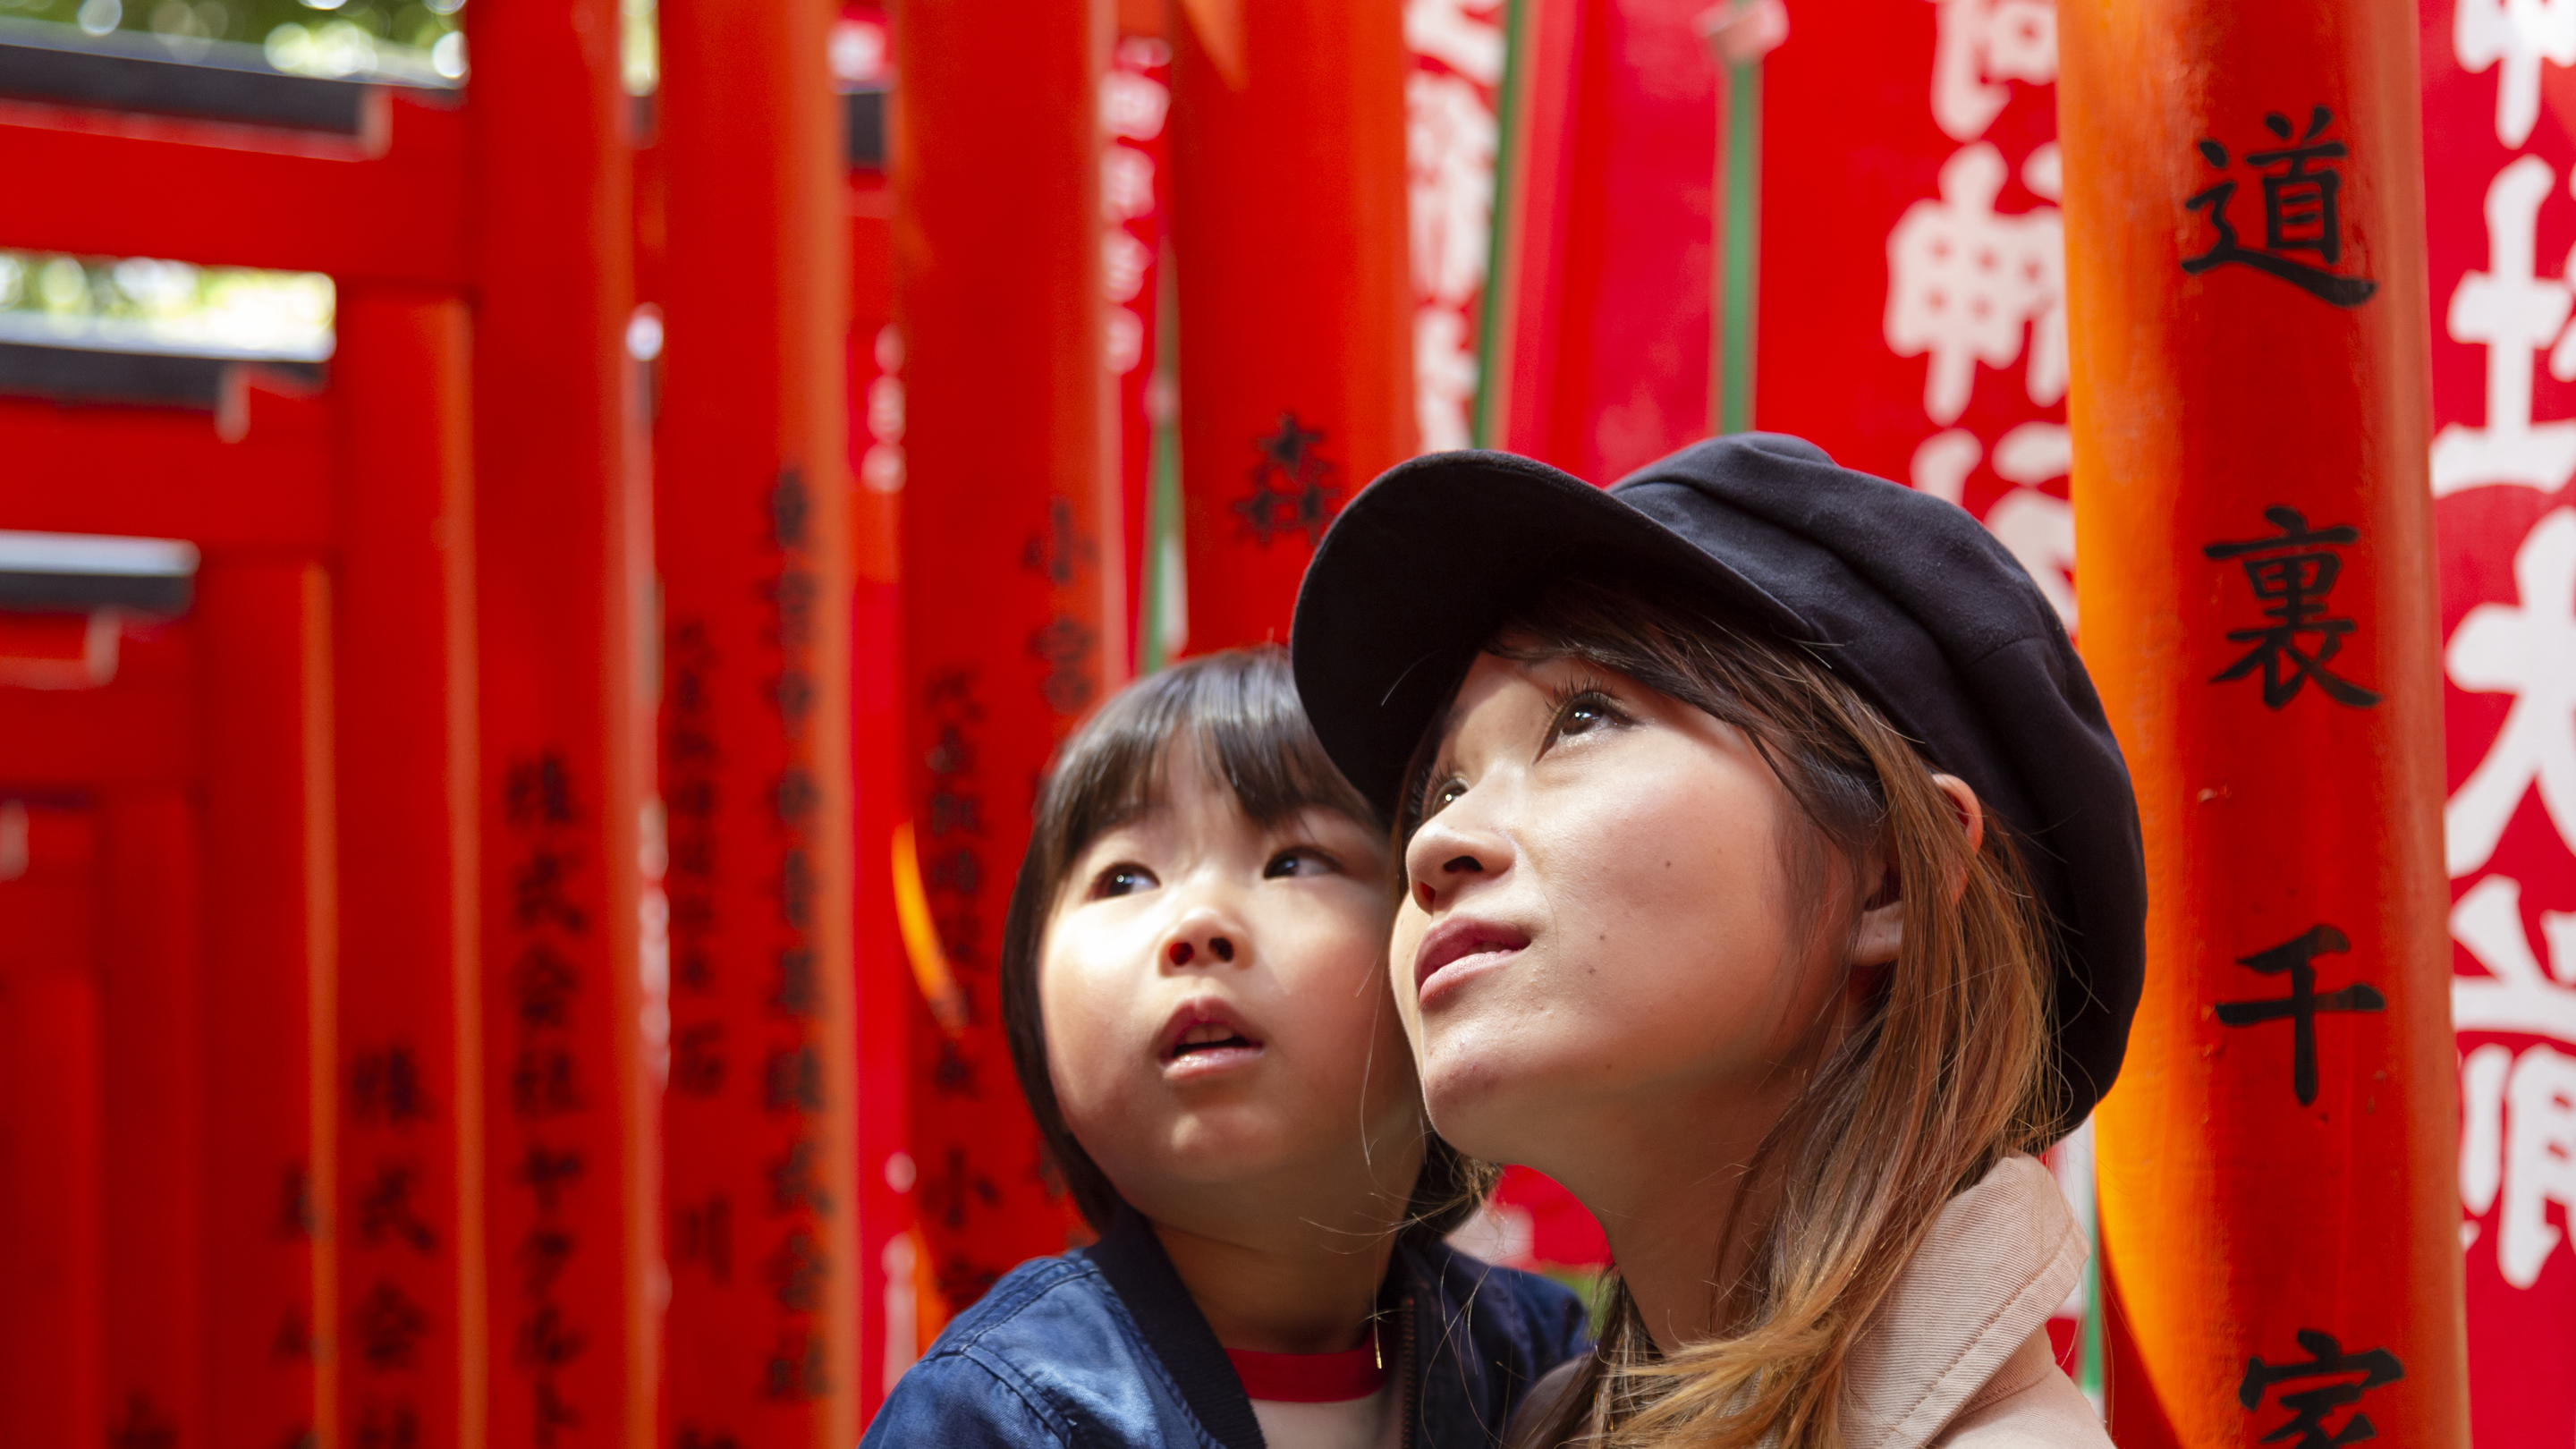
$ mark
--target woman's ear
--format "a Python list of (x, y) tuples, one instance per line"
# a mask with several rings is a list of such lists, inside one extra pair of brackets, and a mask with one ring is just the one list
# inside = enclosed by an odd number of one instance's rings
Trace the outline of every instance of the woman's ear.
[[(1891, 863), (1880, 886), (1865, 905), (1853, 938), (1850, 960), (1854, 966), (1880, 966), (1894, 962), (1900, 950), (1904, 926), (1904, 904)], [(1983, 808), (1972, 787), (1955, 775), (1935, 774), (1932, 782), (1950, 801), (1964, 836), (1965, 852), (1960, 870), (1947, 885), (1953, 902), (1965, 892), (1967, 863), (1981, 850), (1983, 835)]]

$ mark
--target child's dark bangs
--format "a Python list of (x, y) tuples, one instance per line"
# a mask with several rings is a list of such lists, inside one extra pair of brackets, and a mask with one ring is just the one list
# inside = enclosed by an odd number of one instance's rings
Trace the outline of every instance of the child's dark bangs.
[(1309, 809), (1331, 810), (1366, 824), (1377, 818), (1325, 754), (1304, 714), (1283, 656), (1255, 656), (1242, 671), (1204, 677), (1193, 714), (1201, 761), (1211, 778), (1223, 781), (1247, 819), (1266, 827)]

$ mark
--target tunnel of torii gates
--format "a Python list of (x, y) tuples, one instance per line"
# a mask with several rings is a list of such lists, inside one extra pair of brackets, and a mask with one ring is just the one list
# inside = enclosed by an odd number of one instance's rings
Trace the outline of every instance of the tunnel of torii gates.
[[(2137, 774), (2154, 894), (2151, 977), (2121, 1085), (2054, 1159), (2100, 1250), (2057, 1339), (2123, 1444), (2566, 1446), (2576, 1428), (2576, 386), (2568, 255), (2576, 239), (2576, 3), (2130, 0), (1208, 0), (837, 8), (823, 0), (661, 0), (657, 88), (621, 85), (618, 0), (473, 0), (467, 81), (308, 76), (20, 26), (0, 36), (0, 248), (325, 273), (336, 290), (327, 364), (10, 329), (0, 347), (0, 1440), (141, 1449), (845, 1445), (938, 1327), (1016, 1261), (1077, 1240), (1019, 1102), (998, 1027), (992, 965), (1034, 783), (1053, 745), (1106, 691), (1180, 653), (1279, 637), (1314, 539), (1357, 486), (1417, 449), (1508, 446), (1602, 482), (1717, 428), (1783, 429), (1976, 513), (2030, 568), (2077, 631)], [(1563, 1272), (1599, 1266), (1598, 1230), (1550, 1183), (1517, 1174), (1471, 1233), (1482, 1252)]]

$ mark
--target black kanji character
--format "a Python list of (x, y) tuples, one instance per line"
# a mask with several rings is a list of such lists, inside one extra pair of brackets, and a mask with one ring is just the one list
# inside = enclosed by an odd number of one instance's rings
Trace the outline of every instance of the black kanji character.
[(685, 1096), (701, 1099), (716, 1096), (722, 1088), (727, 1064), (721, 1049), (725, 1027), (721, 1020), (683, 1026), (674, 1033), (670, 1086)]
[(391, 1282), (378, 1282), (356, 1306), (352, 1315), (352, 1328), (362, 1356), (370, 1369), (380, 1372), (413, 1367), (418, 1340), (430, 1330), (426, 1312)]
[(774, 1290), (776, 1302), (782, 1311), (798, 1313), (811, 1312), (819, 1307), (830, 1270), (829, 1259), (818, 1240), (802, 1226), (790, 1230), (764, 1264), (765, 1277)]
[(1097, 562), (1096, 542), (1078, 531), (1071, 502), (1061, 496), (1049, 499), (1047, 521), (1043, 530), (1028, 537), (1022, 556), (1023, 568), (1042, 574), (1056, 587), (1071, 587), (1077, 576), (1077, 569)]
[(770, 508), (773, 538), (781, 549), (801, 548), (806, 543), (806, 531), (810, 513), (810, 499), (798, 466), (790, 465), (781, 469), (770, 498)]
[(570, 1149), (556, 1151), (532, 1142), (518, 1171), (519, 1180), (528, 1186), (537, 1197), (542, 1211), (551, 1213), (557, 1210), (559, 1193), (581, 1177), (585, 1166), (578, 1152)]
[(576, 1057), (569, 1049), (554, 1045), (525, 1047), (516, 1054), (511, 1073), (513, 1114), (523, 1119), (536, 1120), (578, 1112), (585, 1106), (575, 1080)]
[(350, 1077), (352, 1115), (359, 1120), (397, 1125), (426, 1119), (430, 1113), (427, 1095), (411, 1048), (398, 1045), (381, 1050), (361, 1052), (353, 1059)]
[(2288, 997), (2258, 1001), (2219, 1003), (2215, 1012), (2220, 1023), (2235, 1028), (2284, 1019), (2294, 1022), (2294, 1092), (2301, 1105), (2312, 1104), (2318, 1092), (2314, 1018), (2321, 1012), (2379, 1012), (2387, 1005), (2384, 997), (2368, 983), (2356, 982), (2322, 996), (2315, 992), (2316, 971), (2311, 963), (2318, 954), (2346, 952), (2351, 948), (2347, 936), (2331, 925), (2319, 924), (2292, 940), (2239, 959), (2237, 963), (2267, 975), (2288, 974), (2291, 989)]
[(964, 1148), (953, 1146), (948, 1149), (945, 1170), (925, 1184), (925, 1197), (945, 1225), (953, 1229), (964, 1227), (969, 1209), (969, 1198), (979, 1201), (987, 1208), (998, 1207), (1002, 1201), (1000, 1189), (989, 1178), (971, 1167)]
[(767, 1169), (771, 1185), (773, 1210), (781, 1213), (811, 1208), (817, 1214), (828, 1216), (832, 1209), (831, 1199), (821, 1180), (822, 1159), (819, 1147), (811, 1141), (798, 1141), (789, 1146), (784, 1156), (771, 1162)]
[(830, 1392), (825, 1343), (821, 1334), (798, 1330), (789, 1334), (767, 1361), (766, 1387), (769, 1398), (789, 1402), (807, 1402), (827, 1396)]
[(385, 1165), (360, 1195), (358, 1206), (358, 1228), (361, 1241), (373, 1246), (392, 1238), (405, 1243), (424, 1255), (436, 1253), (437, 1235), (419, 1216), (411, 1203), (416, 1174), (407, 1166)]
[(823, 1063), (819, 1053), (810, 1044), (773, 1051), (767, 1060), (765, 1074), (765, 1099), (767, 1110), (774, 1112), (800, 1111), (819, 1113), (824, 1109)]
[(817, 1015), (820, 1010), (820, 991), (813, 950), (798, 946), (781, 949), (777, 957), (778, 983), (769, 1002), (772, 1007), (791, 1017), (806, 1018)]
[(710, 1195), (702, 1204), (680, 1206), (676, 1215), (674, 1238), (674, 1255), (679, 1261), (702, 1263), (716, 1282), (729, 1282), (731, 1255), (730, 1200), (723, 1192)]
[(548, 750), (534, 759), (511, 765), (505, 780), (505, 816), (513, 826), (570, 824), (574, 818), (570, 772), (561, 753)]
[(807, 820), (820, 803), (821, 793), (811, 773), (804, 768), (791, 766), (782, 773), (772, 796), (776, 817), (784, 825), (795, 826)]
[(791, 847), (781, 854), (778, 894), (781, 921), (789, 928), (800, 932), (810, 928), (812, 900), (819, 886), (808, 856), (804, 849)]
[(2310, 1357), (2306, 1362), (2266, 1365), (2260, 1357), (2250, 1357), (2237, 1396), (2246, 1411), (2258, 1410), (2266, 1393), (2277, 1385), (2304, 1379), (2358, 1377), (2358, 1382), (2331, 1383), (2278, 1398), (2281, 1406), (2293, 1411), (2294, 1419), (2262, 1437), (2261, 1443), (2293, 1441), (2296, 1449), (2330, 1449), (2374, 1438), (2377, 1431), (2365, 1413), (2354, 1412), (2339, 1429), (2329, 1434), (2323, 1422), (2332, 1410), (2357, 1403), (2365, 1391), (2401, 1380), (2404, 1372), (2398, 1359), (2382, 1347), (2347, 1355), (2336, 1337), (2320, 1330), (2301, 1328), (2294, 1335)]
[[(2371, 298), (2378, 288), (2372, 279), (2342, 276), (2283, 254), (2293, 252), (2312, 252), (2329, 267), (2340, 259), (2339, 171), (2314, 164), (2343, 158), (2349, 153), (2343, 142), (2316, 140), (2333, 118), (2328, 107), (2315, 106), (2304, 134), (2295, 145), (2245, 154), (2245, 163), (2260, 170), (2265, 212), (2264, 248), (2246, 247), (2225, 212), (2239, 184), (2233, 179), (2219, 181), (2185, 200), (2186, 210), (2205, 210), (2218, 238), (2207, 251), (2181, 261), (2186, 274), (2196, 275), (2222, 265), (2241, 264), (2290, 283), (2333, 305), (2351, 308)], [(2225, 146), (2205, 138), (2197, 146), (2207, 164), (2223, 170), (2231, 164)], [(2265, 127), (2286, 143), (2293, 128), (2287, 117), (2275, 112), (2265, 116)]]
[(526, 1294), (530, 1299), (542, 1299), (566, 1269), (579, 1244), (571, 1232), (560, 1228), (538, 1227), (532, 1229), (520, 1243), (516, 1255), (521, 1263)]
[(1267, 548), (1279, 534), (1302, 530), (1310, 547), (1320, 540), (1341, 490), (1335, 479), (1339, 468), (1319, 454), (1325, 431), (1302, 426), (1292, 412), (1282, 412), (1277, 431), (1256, 443), (1261, 458), (1251, 471), (1251, 493), (1231, 506), (1256, 544)]
[[(2327, 615), (2327, 601), (2343, 562), (2333, 547), (2358, 542), (2359, 530), (2347, 524), (2313, 530), (2299, 509), (2277, 506), (2265, 509), (2265, 517), (2280, 531), (2272, 537), (2206, 544), (2203, 554), (2214, 562), (2238, 558), (2270, 625), (2227, 632), (2229, 642), (2253, 645), (2247, 653), (2209, 682), (2230, 682), (2262, 669), (2262, 699), (2268, 708), (2281, 709), (2312, 679), (2330, 700), (2360, 709), (2379, 703), (2381, 695), (2349, 682), (2324, 666), (2340, 652), (2356, 621)], [(2316, 640), (2313, 649), (2300, 646), (2303, 637)]]

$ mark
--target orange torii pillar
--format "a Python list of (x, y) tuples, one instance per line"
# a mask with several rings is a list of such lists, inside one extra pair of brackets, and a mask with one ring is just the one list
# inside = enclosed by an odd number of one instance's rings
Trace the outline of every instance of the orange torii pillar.
[(1356, 490), (1415, 450), (1411, 283), (1408, 263), (1404, 85), (1411, 68), (1398, 0), (1205, 0), (1183, 4), (1174, 74), (1172, 233), (1178, 295), (1185, 548), (1190, 651), (1285, 638), (1296, 589), (1323, 527)]
[(640, 1449), (655, 1438), (658, 1115), (641, 1043), (640, 862), (650, 716), (641, 625), (650, 608), (646, 486), (624, 335), (634, 303), (627, 99), (619, 82), (617, 0), (529, 0), (471, 11), (473, 155), (479, 242), (474, 378), (482, 918), (483, 1140), (488, 1262), (489, 1445), (494, 1449)]
[(2113, 1437), (2126, 1448), (2378, 1441), (2461, 1449), (2467, 1442), (2445, 882), (2440, 835), (2444, 782), (2428, 459), (2427, 310), (2413, 12), (2303, 0), (2254, 8), (2212, 0), (2069, 0), (2058, 12), (2083, 647), (2135, 773), (2150, 875), (2149, 974), (2119, 1085), (2096, 1114)]
[(973, 1302), (994, 1278), (1028, 1256), (1062, 1251), (1075, 1215), (1042, 1162), (1001, 1031), (994, 968), (1037, 779), (1063, 733), (1116, 683), (1125, 621), (1101, 280), (1099, 85), (1109, 21), (1101, 1), (1032, 6), (984, 0), (912, 5), (896, 17), (895, 240), (905, 413), (902, 558), (911, 737), (911, 889), (933, 928), (914, 942), (917, 974), (939, 998), (943, 1019), (918, 1018), (914, 1089), (916, 1208), (940, 1288), (952, 1309)]
[(335, 1066), (322, 1097), (337, 1094), (335, 1235), (341, 1356), (338, 1441), (345, 1445), (463, 1446), (479, 1439), (487, 1396), (484, 1224), (485, 1171), (469, 1155), (488, 1109), (476, 1012), (482, 948), (476, 860), (474, 546), (470, 315), (463, 299), (362, 282), (339, 289), (331, 389), (339, 469), (340, 570), (329, 641), (330, 764), (335, 767), (339, 947)]
[(830, 0), (668, 0), (661, 13), (668, 257), (655, 519), (664, 592), (663, 789), (669, 827), (672, 1046), (664, 1144), (671, 1272), (667, 1407), (673, 1444), (846, 1448), (858, 1434), (853, 1078), (850, 688), (851, 571), (844, 365), (848, 233), (842, 215), (841, 120), (827, 59)]

